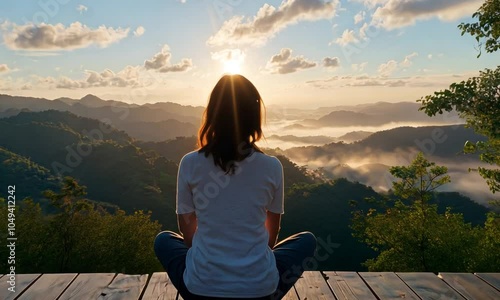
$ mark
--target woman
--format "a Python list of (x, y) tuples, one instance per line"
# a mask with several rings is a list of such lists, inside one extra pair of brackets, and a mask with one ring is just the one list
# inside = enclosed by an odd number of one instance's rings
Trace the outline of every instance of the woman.
[(276, 244), (284, 202), (283, 169), (279, 160), (262, 152), (255, 144), (262, 136), (261, 126), (263, 105), (259, 92), (249, 80), (240, 75), (225, 75), (217, 83), (210, 96), (198, 137), (199, 149), (184, 156), (180, 162), (177, 183), (176, 211), (181, 235), (167, 231), (159, 233), (155, 241), (155, 252), (174, 285), (184, 299), (219, 299), (223, 298), (276, 299), (283, 297), (301, 275), (307, 262), (314, 256), (316, 240), (313, 234), (308, 232), (299, 233)]

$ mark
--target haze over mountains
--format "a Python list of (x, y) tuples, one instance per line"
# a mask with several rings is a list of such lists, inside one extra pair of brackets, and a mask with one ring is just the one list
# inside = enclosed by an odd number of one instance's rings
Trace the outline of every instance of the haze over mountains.
[[(178, 164), (182, 156), (196, 147), (195, 134), (203, 111), (202, 107), (183, 106), (173, 103), (134, 105), (116, 101), (106, 101), (90, 95), (79, 100), (63, 98), (52, 100), (0, 95), (0, 181), (16, 183), (16, 196), (20, 199), (31, 197), (50, 213), (50, 207), (40, 193), (47, 189), (58, 190), (61, 176), (70, 175), (87, 188), (87, 197), (110, 211), (121, 209), (129, 213), (139, 209), (152, 212), (152, 218), (159, 221), (165, 230), (176, 228), (175, 207), (176, 180)], [(478, 140), (485, 139), (460, 125), (450, 125), (414, 127), (397, 127), (390, 114), (385, 115), (373, 105), (351, 107), (353, 112), (370, 114), (381, 120), (386, 119), (389, 123), (382, 126), (361, 126), (357, 119), (352, 119), (348, 128), (314, 126), (295, 130), (283, 128), (306, 119), (318, 120), (335, 112), (350, 111), (348, 107), (301, 110), (289, 110), (271, 106), (268, 110), (267, 139), (261, 142), (265, 152), (278, 157), (284, 167), (286, 213), (283, 218), (283, 237), (301, 230), (310, 230), (323, 239), (331, 239), (341, 245), (336, 254), (322, 264), (323, 270), (364, 270), (359, 264), (374, 255), (365, 245), (354, 239), (351, 233), (351, 200), (358, 202), (361, 209), (369, 209), (364, 199), (368, 197), (382, 198), (379, 192), (388, 190), (392, 179), (388, 174), (388, 166), (409, 164), (414, 154), (421, 150), (430, 159), (448, 166), (454, 183), (448, 186), (449, 192), (436, 194), (433, 200), (442, 212), (449, 205), (453, 211), (463, 213), (467, 222), (481, 224), (488, 209), (457, 192), (472, 196), (477, 202), (485, 204), (489, 196), (482, 180), (473, 181), (476, 174), (468, 173), (467, 167), (479, 165), (477, 158), (459, 155), (465, 140)], [(393, 104), (381, 103), (395, 112), (416, 105), (407, 103)], [(274, 141), (278, 147), (268, 147)], [(0, 198), (5, 197), (0, 191)]]
[[(477, 158), (460, 155), (463, 144), (466, 140), (476, 141), (484, 138), (458, 124), (463, 122), (456, 114), (446, 114), (433, 119), (418, 111), (419, 104), (410, 102), (391, 103), (380, 102), (365, 105), (323, 107), (315, 109), (291, 109), (273, 105), (266, 108), (267, 121), (264, 127), (265, 138), (258, 144), (265, 148), (278, 148), (277, 152), (289, 158), (294, 162), (313, 171), (319, 169), (323, 176), (334, 178), (344, 177), (371, 186), (378, 191), (384, 191), (390, 188), (392, 178), (387, 171), (391, 165), (407, 165), (418, 151), (422, 151), (432, 160), (449, 167), (453, 182), (449, 187), (473, 197), (476, 201), (485, 204), (490, 196), (486, 186), (477, 174), (469, 173), (468, 168), (479, 165)], [(0, 95), (0, 118), (15, 116), (21, 112), (34, 112), (52, 110), (69, 112), (79, 116), (99, 120), (123, 132), (148, 149), (153, 149), (168, 159), (177, 160), (185, 153), (194, 149), (197, 140), (191, 137), (196, 135), (204, 107), (185, 106), (170, 102), (162, 102), (140, 105), (111, 100), (105, 100), (93, 95), (88, 95), (80, 99), (60, 98), (53, 100), (48, 99)], [(17, 122), (26, 118), (36, 119), (36, 115), (21, 115), (16, 118)]]
[(41, 111), (52, 109), (62, 111), (69, 111), (79, 116), (93, 118), (113, 125), (115, 128), (126, 131), (134, 138), (151, 141), (158, 141), (175, 138), (177, 136), (190, 136), (196, 133), (200, 122), (200, 118), (203, 111), (203, 107), (182, 106), (176, 103), (166, 102), (142, 105), (128, 104), (124, 102), (109, 100), (103, 100), (93, 95), (88, 95), (78, 100), (66, 98), (61, 98), (53, 100), (25, 97), (16, 97), (5, 95), (0, 95), (0, 117), (16, 115), (20, 110)]
[[(379, 103), (350, 106), (340, 106), (324, 107), (316, 109), (291, 109), (274, 105), (270, 105), (266, 110), (267, 121), (264, 128), (267, 139), (261, 143), (265, 147), (275, 147), (286, 148), (303, 145), (319, 145), (336, 141), (352, 142), (367, 137), (369, 133), (400, 126), (423, 125), (441, 125), (454, 124), (463, 122), (454, 114), (446, 114), (439, 118), (431, 118), (418, 111), (419, 103), (403, 102), (397, 103), (377, 102)], [(140, 105), (111, 100), (105, 100), (93, 95), (88, 95), (80, 99), (60, 98), (52, 100), (37, 98), (0, 95), (0, 118), (15, 115), (21, 110), (30, 111), (41, 111), (51, 109), (71, 112), (79, 116), (93, 118), (111, 124), (116, 128), (127, 132), (131, 137), (145, 141), (161, 141), (181, 136), (189, 136), (196, 135), (204, 108), (200, 106), (185, 106), (170, 102), (162, 102)]]

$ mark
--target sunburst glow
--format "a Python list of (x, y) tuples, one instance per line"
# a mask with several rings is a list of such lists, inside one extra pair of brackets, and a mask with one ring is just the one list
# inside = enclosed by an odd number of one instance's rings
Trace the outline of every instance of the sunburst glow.
[(245, 58), (245, 54), (242, 50), (238, 49), (226, 49), (212, 54), (212, 58), (222, 63), (223, 67), (223, 72), (231, 74), (237, 74), (242, 72), (243, 65)]
[(233, 74), (241, 73), (241, 70), (243, 61), (241, 60), (237, 60), (231, 59), (233, 60), (228, 60), (224, 62), (223, 61), (224, 69), (224, 73), (228, 73)]

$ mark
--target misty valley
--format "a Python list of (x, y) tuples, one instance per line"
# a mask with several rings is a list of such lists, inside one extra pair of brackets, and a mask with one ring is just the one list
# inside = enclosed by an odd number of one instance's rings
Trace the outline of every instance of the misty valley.
[[(267, 153), (278, 157), (284, 167), (285, 187), (285, 212), (280, 236), (285, 237), (298, 231), (309, 230), (315, 233), (323, 250), (330, 254), (318, 267), (324, 270), (365, 270), (363, 263), (377, 253), (353, 237), (352, 221), (354, 209), (369, 210), (372, 206), (366, 199), (378, 200), (394, 197), (392, 185), (395, 178), (389, 171), (390, 167), (410, 165), (420, 151), (428, 160), (447, 167), (452, 182), (439, 188), (431, 200), (443, 214), (449, 206), (452, 212), (463, 214), (465, 222), (477, 225), (486, 223), (486, 212), (495, 209), (487, 203), (494, 198), (483, 179), (468, 169), (484, 165), (476, 155), (463, 154), (464, 142), (484, 141), (485, 137), (464, 126), (464, 122), (454, 112), (431, 118), (419, 110), (420, 104), (408, 102), (392, 103), (380, 102), (366, 105), (327, 107), (315, 109), (287, 109), (273, 105), (267, 106), (267, 122), (264, 128), (265, 137), (258, 144)], [(71, 176), (88, 192), (84, 198), (108, 212), (132, 214), (139, 210), (149, 213), (162, 229), (176, 230), (175, 198), (178, 163), (184, 154), (196, 149), (196, 136), (203, 112), (203, 107), (185, 106), (170, 102), (139, 105), (111, 100), (104, 100), (90, 94), (80, 99), (60, 98), (55, 100), (4, 95), (0, 95), (0, 172), (3, 182), (15, 182), (17, 199), (31, 198), (34, 204), (39, 204), (42, 214), (57, 213), (60, 209), (44, 191), (60, 189), (62, 176)]]

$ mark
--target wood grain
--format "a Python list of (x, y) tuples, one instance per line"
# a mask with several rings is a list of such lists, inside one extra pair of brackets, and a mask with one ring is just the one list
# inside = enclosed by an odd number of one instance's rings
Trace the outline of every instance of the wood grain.
[(145, 292), (142, 298), (145, 299), (152, 300), (156, 299), (158, 300), (162, 299), (167, 300), (173, 300), (177, 299), (178, 291), (173, 285), (168, 276), (166, 272), (158, 272), (153, 274), (149, 281)]
[(467, 299), (496, 300), (500, 299), (500, 292), (473, 274), (469, 273), (439, 273), (440, 278), (442, 278), (449, 285)]
[(316, 272), (310, 271), (305, 271), (302, 276), (295, 285), (296, 291), (299, 299), (332, 299), (333, 295), (326, 281), (321, 273), (317, 271)]
[(101, 293), (111, 282), (115, 276), (115, 273), (80, 273), (71, 284), (64, 292), (58, 300), (62, 300), (73, 299), (77, 300), (80, 299), (96, 299)]
[(447, 299), (458, 299), (463, 300), (464, 298), (458, 293), (447, 285), (443, 280), (438, 277), (434, 273), (428, 272), (430, 273), (396, 273), (419, 297), (423, 299), (427, 299), (431, 300), (438, 299), (442, 300)]
[(0, 278), (0, 299), (11, 300), (22, 294), (22, 292), (36, 280), (42, 275), (40, 274), (20, 274), (16, 276), (16, 281), (15, 286), (16, 284), (15, 293), (8, 290), (10, 286), (7, 281), (9, 281), (9, 276), (5, 275), (4, 277)]
[(98, 298), (98, 299), (102, 300), (106, 299), (121, 300), (138, 300), (146, 284), (148, 276), (147, 274), (143, 275), (127, 275), (119, 273), (108, 286), (104, 288)]
[(360, 272), (359, 274), (365, 281), (370, 287), (376, 295), (381, 299), (420, 299), (395, 273), (391, 272)]
[(299, 299), (297, 293), (295, 289), (295, 287), (292, 287), (282, 299), (287, 300), (295, 300)]
[(489, 284), (494, 287), (498, 290), (500, 290), (500, 273), (476, 273), (475, 275), (477, 276), (488, 283)]
[(338, 271), (336, 272), (330, 271), (332, 272), (324, 272), (327, 277), (327, 281), (337, 299), (342, 300), (355, 300), (360, 299), (375, 300), (376, 298), (369, 288), (361, 278), (356, 272), (342, 272)]
[(21, 300), (34, 299), (32, 300), (45, 299), (56, 299), (68, 286), (77, 275), (77, 273), (69, 273), (65, 274), (44, 274), (37, 279), (18, 299)]

